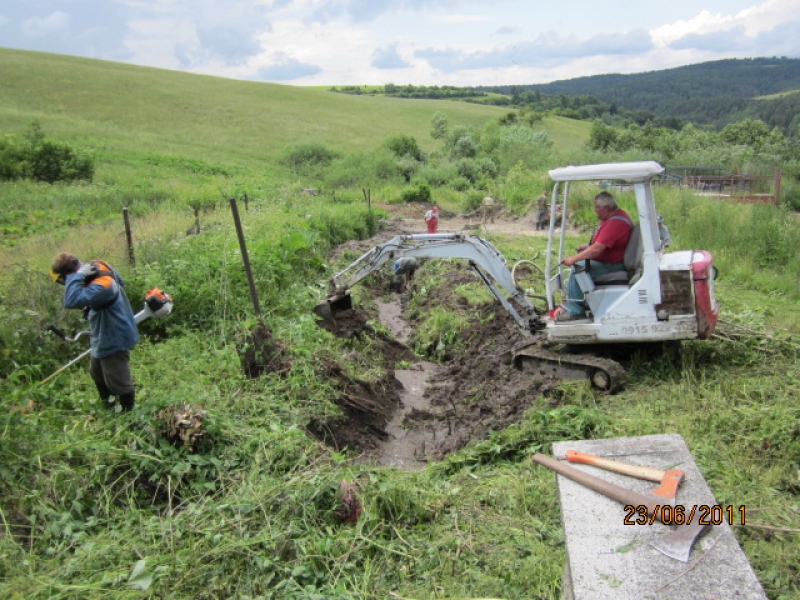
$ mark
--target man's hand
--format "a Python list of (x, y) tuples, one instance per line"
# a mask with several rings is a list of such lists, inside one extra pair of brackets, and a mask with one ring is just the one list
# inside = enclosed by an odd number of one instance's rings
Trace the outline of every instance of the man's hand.
[(84, 263), (78, 270), (77, 272), (82, 275), (86, 278), (96, 275), (97, 271), (97, 267), (92, 263)]
[(578, 247), (578, 253), (572, 256), (566, 257), (560, 263), (571, 268), (576, 263), (582, 260), (589, 260), (593, 259), (606, 249), (605, 245), (598, 243), (594, 243), (588, 246), (583, 245)]
[(572, 267), (577, 261), (578, 263), (577, 255), (573, 256), (566, 257), (562, 260), (561, 264), (562, 264), (568, 267)]

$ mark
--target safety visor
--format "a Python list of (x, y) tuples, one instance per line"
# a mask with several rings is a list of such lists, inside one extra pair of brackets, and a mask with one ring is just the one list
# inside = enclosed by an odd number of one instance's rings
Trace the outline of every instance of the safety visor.
[(50, 276), (53, 281), (54, 282), (64, 286), (65, 283), (65, 279), (64, 275), (58, 273), (53, 270), (50, 271)]

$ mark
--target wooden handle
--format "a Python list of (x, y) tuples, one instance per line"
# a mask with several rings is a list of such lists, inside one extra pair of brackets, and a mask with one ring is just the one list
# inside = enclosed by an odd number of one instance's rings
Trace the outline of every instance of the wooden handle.
[(571, 462), (593, 465), (594, 466), (618, 473), (656, 482), (662, 482), (665, 475), (665, 471), (649, 467), (628, 464), (594, 455), (573, 450), (568, 450), (565, 454), (566, 459)]
[(660, 509), (661, 503), (650, 496), (618, 486), (550, 457), (537, 453), (531, 458), (535, 462), (551, 469), (564, 476), (584, 486), (625, 505), (645, 506), (648, 516), (654, 513), (660, 521)]

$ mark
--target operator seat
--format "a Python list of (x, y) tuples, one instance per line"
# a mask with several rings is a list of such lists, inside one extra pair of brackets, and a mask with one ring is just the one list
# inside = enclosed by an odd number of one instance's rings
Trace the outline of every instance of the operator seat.
[(620, 285), (631, 285), (637, 282), (642, 274), (642, 267), (643, 249), (640, 226), (638, 223), (633, 227), (624, 255), (624, 263), (626, 267), (626, 271), (619, 271), (600, 275), (593, 279), (595, 286)]

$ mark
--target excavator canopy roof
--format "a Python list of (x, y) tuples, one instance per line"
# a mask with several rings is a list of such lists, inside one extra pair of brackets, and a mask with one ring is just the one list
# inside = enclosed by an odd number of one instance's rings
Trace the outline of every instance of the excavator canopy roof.
[(645, 181), (663, 172), (665, 167), (654, 161), (640, 161), (642, 162), (612, 163), (579, 166), (571, 166), (550, 170), (549, 174), (552, 180), (557, 182), (568, 181), (615, 180), (629, 182)]

